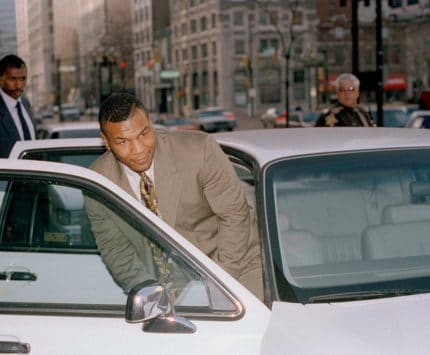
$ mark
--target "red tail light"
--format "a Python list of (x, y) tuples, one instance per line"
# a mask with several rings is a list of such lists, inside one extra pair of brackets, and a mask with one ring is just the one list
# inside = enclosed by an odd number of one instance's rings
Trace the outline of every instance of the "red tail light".
[(226, 118), (230, 120), (234, 120), (235, 118), (235, 117), (233, 113), (228, 112), (226, 113), (225, 114)]

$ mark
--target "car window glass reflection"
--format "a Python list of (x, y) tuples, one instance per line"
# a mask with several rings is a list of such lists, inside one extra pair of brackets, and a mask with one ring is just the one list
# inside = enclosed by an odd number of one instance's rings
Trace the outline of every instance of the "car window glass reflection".
[[(6, 275), (4, 281), (0, 279), (0, 291), (3, 302), (27, 302), (48, 304), (52, 303), (97, 304), (125, 306), (126, 300), (126, 292), (111, 275), (99, 255), (90, 222), (84, 207), (84, 194), (81, 189), (56, 183), (49, 180), (24, 179), (12, 181), (4, 179), (0, 181), (0, 196), (4, 195), (4, 202), (2, 207), (0, 245), (0, 273)], [(106, 202), (97, 201), (132, 235), (141, 240), (148, 246), (155, 243), (167, 257), (171, 273), (169, 280), (161, 280), (158, 273), (153, 274), (151, 278), (164, 283), (172, 292), (176, 306), (190, 312), (189, 307), (210, 312), (216, 308), (226, 311), (235, 309), (231, 301), (210, 282), (210, 284), (176, 252), (152, 239), (155, 234), (144, 226), (132, 224), (116, 211), (112, 210)], [(154, 264), (154, 256), (145, 262)]]

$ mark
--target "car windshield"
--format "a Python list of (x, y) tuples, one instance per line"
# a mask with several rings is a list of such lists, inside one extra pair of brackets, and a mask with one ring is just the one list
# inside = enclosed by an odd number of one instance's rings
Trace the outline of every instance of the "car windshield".
[(203, 118), (217, 116), (223, 116), (224, 114), (225, 113), (221, 110), (210, 110), (212, 111), (207, 111), (201, 112), (200, 111), (199, 116)]
[(170, 118), (168, 119), (158, 121), (160, 122), (160, 123), (165, 125), (168, 126), (180, 125), (184, 125), (189, 124), (189, 120), (185, 118)]
[(430, 176), (429, 149), (377, 151), (329, 155), (286, 160), (272, 164), (265, 171), (265, 179), (268, 221), (268, 225), (278, 292), (281, 299), (294, 300), (305, 303), (320, 299), (333, 300), (349, 300), (380, 292), (405, 292), (430, 289)]

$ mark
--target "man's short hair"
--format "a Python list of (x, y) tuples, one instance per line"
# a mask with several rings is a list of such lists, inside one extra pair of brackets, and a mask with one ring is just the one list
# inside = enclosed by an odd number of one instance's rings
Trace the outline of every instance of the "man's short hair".
[(12, 54), (4, 56), (0, 60), (0, 75), (3, 75), (7, 68), (10, 67), (18, 69), (22, 68), (23, 66), (26, 67), (25, 63), (21, 58), (16, 55)]
[(136, 110), (140, 110), (148, 116), (148, 114), (143, 104), (136, 96), (126, 93), (115, 93), (111, 95), (101, 104), (98, 117), (101, 130), (103, 127), (103, 123), (108, 122), (119, 122), (124, 121), (130, 118)]
[(360, 85), (360, 80), (354, 75), (350, 73), (341, 73), (336, 79), (334, 83), (334, 84), (336, 91), (339, 89), (339, 86), (341, 82), (348, 81), (353, 82), (354, 87), (357, 89), (359, 89)]

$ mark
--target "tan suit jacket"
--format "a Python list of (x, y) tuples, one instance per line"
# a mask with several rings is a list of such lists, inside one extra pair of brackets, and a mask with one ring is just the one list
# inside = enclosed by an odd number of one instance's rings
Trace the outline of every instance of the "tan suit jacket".
[[(201, 132), (157, 131), (154, 162), (155, 187), (162, 219), (185, 237), (261, 298), (262, 294), (261, 260), (255, 211), (247, 202), (242, 185), (232, 165), (215, 140), (210, 135)], [(135, 197), (126, 175), (118, 161), (111, 152), (107, 152), (94, 162), (91, 168), (106, 176)], [(102, 256), (106, 254), (106, 250), (124, 249), (123, 237), (116, 235), (111, 238), (103, 237), (103, 243), (99, 243), (97, 233), (94, 234)], [(115, 259), (122, 258), (122, 262), (115, 266), (107, 264), (109, 268), (115, 267), (112, 273), (121, 278), (122, 271), (117, 269), (126, 266), (129, 261), (135, 263), (138, 259), (129, 249), (120, 255), (116, 254)], [(93, 209), (89, 214), (91, 219), (95, 218)]]

